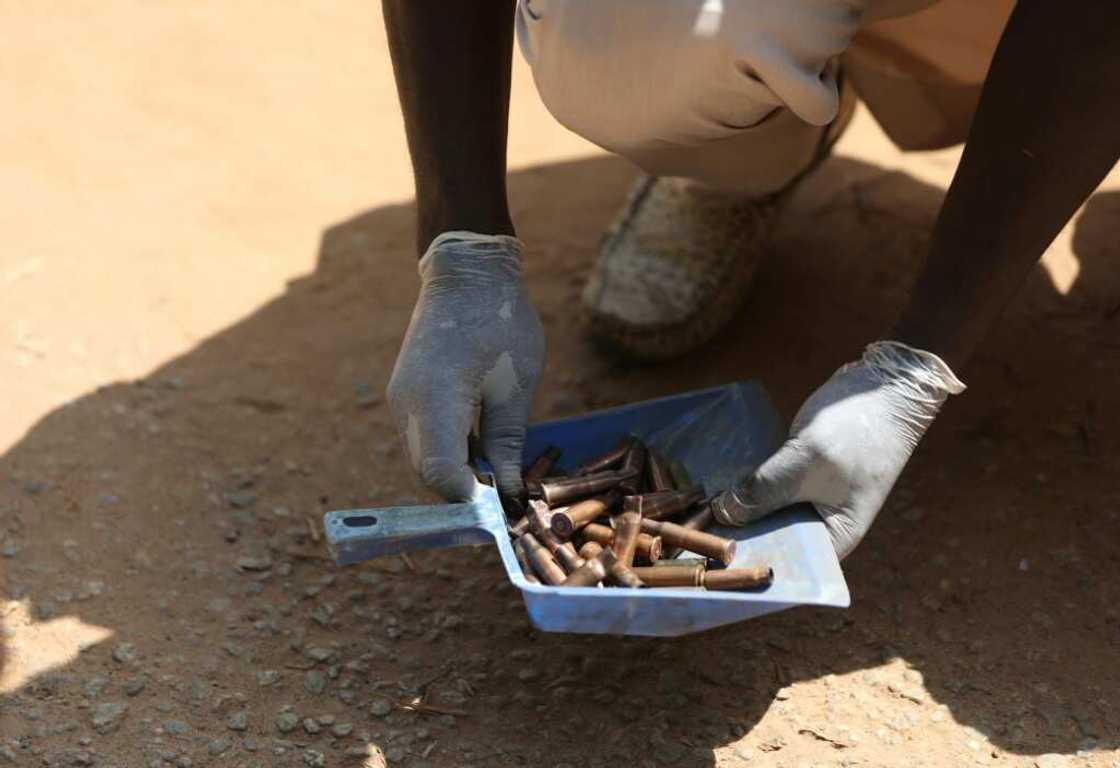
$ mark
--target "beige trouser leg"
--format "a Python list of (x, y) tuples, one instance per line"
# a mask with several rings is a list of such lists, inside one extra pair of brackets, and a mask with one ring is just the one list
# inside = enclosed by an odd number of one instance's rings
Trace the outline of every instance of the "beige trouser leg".
[(963, 142), (992, 53), (1014, 0), (890, 0), (546, 0), (520, 0), (517, 35), (545, 105), (561, 123), (600, 146), (629, 158), (651, 174), (688, 177), (716, 188), (754, 197), (781, 190), (812, 162), (826, 126), (835, 118), (840, 101), (835, 75), (837, 60), (888, 134), (903, 148), (927, 148)]

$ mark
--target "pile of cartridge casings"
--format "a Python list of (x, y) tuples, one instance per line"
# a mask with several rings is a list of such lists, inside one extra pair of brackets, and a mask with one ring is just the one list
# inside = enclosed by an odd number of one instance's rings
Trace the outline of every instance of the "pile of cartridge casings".
[[(712, 590), (728, 590), (766, 587), (774, 577), (770, 567), (730, 568), (738, 542), (703, 531), (712, 522), (712, 513), (702, 488), (692, 487), (686, 471), (678, 462), (668, 462), (636, 437), (628, 437), (607, 453), (583, 463), (572, 475), (552, 474), (562, 452), (551, 446), (524, 472), (527, 505), (525, 515), (509, 526), (514, 549), (525, 576), (531, 582), (567, 586), (593, 587), (601, 584), (634, 588), (694, 587)], [(676, 557), (682, 551), (693, 556)]]

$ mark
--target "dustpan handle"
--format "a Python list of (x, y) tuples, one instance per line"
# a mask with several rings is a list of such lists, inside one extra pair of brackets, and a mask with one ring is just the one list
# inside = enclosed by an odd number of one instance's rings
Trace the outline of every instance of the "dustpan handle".
[(329, 512), (324, 515), (324, 529), (331, 552), (339, 565), (347, 565), (373, 558), (421, 549), (452, 547), (471, 544), (489, 543), (493, 539), (489, 529), (495, 525), (493, 504), (484, 500), (464, 503), (416, 506), (389, 507)]

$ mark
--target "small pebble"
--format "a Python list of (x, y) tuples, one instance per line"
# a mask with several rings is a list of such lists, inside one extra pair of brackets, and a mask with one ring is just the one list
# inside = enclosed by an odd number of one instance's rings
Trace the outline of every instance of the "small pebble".
[(298, 716), (291, 712), (283, 712), (276, 717), (274, 722), (277, 729), (284, 734), (289, 733), (295, 729), (299, 724), (300, 720)]
[(393, 711), (393, 705), (388, 699), (382, 698), (375, 698), (371, 703), (369, 707), (370, 715), (374, 717), (385, 717)]
[(185, 735), (191, 732), (192, 728), (188, 723), (176, 720), (167, 720), (162, 723), (162, 727), (165, 732), (172, 735)]
[(94, 707), (92, 714), (92, 723), (95, 730), (101, 734), (109, 733), (117, 728), (129, 709), (128, 704), (121, 702), (105, 702)]
[(316, 695), (322, 694), (325, 690), (327, 685), (327, 678), (323, 673), (316, 670), (311, 670), (306, 673), (304, 680), (304, 687), (307, 692)]
[(112, 658), (119, 663), (128, 663), (137, 659), (140, 654), (133, 643), (124, 642), (115, 646), (112, 652)]
[(248, 713), (245, 711), (238, 711), (228, 716), (226, 724), (228, 729), (235, 731), (246, 731), (248, 727)]

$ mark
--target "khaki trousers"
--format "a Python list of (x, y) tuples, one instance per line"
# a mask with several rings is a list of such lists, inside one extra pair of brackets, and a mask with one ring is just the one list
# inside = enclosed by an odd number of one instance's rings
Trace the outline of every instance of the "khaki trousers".
[(628, 158), (651, 174), (688, 177), (715, 188), (752, 196), (778, 192), (807, 167), (817, 153), (825, 127), (836, 117), (843, 96), (852, 87), (891, 139), (902, 149), (919, 150), (949, 146), (964, 141), (996, 45), (1015, 0), (520, 0), (517, 21), (518, 40), (545, 105), (562, 124), (600, 146)]

